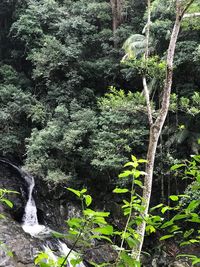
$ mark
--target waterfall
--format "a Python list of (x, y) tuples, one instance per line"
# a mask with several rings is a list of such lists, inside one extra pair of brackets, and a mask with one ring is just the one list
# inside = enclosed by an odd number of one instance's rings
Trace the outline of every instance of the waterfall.
[(22, 227), (24, 231), (28, 233), (33, 236), (35, 236), (41, 233), (42, 232), (47, 230), (47, 229), (44, 225), (40, 225), (38, 222), (37, 213), (37, 208), (35, 204), (35, 202), (33, 198), (33, 191), (35, 184), (34, 178), (31, 176), (25, 173), (24, 178), (28, 185), (28, 200), (25, 207), (25, 210), (22, 221), (23, 221)]
[[(33, 196), (33, 191), (35, 184), (34, 178), (26, 173), (26, 175), (24, 175), (24, 179), (25, 179), (29, 187), (28, 190), (29, 194), (28, 195), (28, 200), (26, 205), (24, 214), (22, 227), (24, 231), (32, 235), (33, 236), (39, 236), (45, 233), (51, 233), (51, 229), (42, 225), (41, 226), (38, 222), (37, 213), (37, 209)], [(70, 250), (65, 243), (64, 243), (60, 241), (58, 242), (59, 250), (61, 255), (64, 256), (68, 255), (68, 254)], [(54, 262), (55, 262), (55, 267), (56, 265), (57, 256), (51, 250), (47, 244), (45, 247), (44, 245), (45, 252), (49, 255), (49, 259)], [(77, 256), (77, 253), (73, 251), (69, 256), (67, 264), (68, 267), (72, 267), (71, 263), (70, 265), (70, 260)], [(82, 262), (76, 265), (78, 267), (85, 267), (85, 266)]]
[(25, 212), (23, 217), (23, 221), (24, 225), (31, 225), (31, 226), (39, 224), (38, 223), (37, 214), (37, 210), (34, 199), (33, 199), (32, 195), (34, 186), (35, 186), (35, 182), (33, 177), (26, 176), (25, 179), (29, 185), (29, 191), (28, 200), (25, 208)]
[[(34, 198), (33, 197), (33, 192), (35, 184), (35, 182), (34, 177), (5, 159), (0, 158), (0, 162), (1, 162), (10, 166), (16, 170), (26, 182), (28, 186), (28, 199), (25, 208), (24, 214), (22, 220), (22, 227), (24, 231), (35, 237), (43, 237), (47, 235), (49, 236), (51, 234), (52, 230), (44, 225), (39, 224), (37, 214), (37, 209)], [(59, 248), (60, 255), (65, 257), (69, 252), (70, 250), (64, 242), (59, 241), (55, 240), (55, 242), (51, 244), (56, 243)], [(53, 267), (56, 267), (56, 262), (58, 258), (58, 256), (54, 254), (54, 252), (49, 248), (48, 244), (45, 244), (44, 247), (45, 252), (49, 255), (49, 260), (55, 262), (55, 266)], [(72, 251), (68, 258), (67, 266), (72, 267), (71, 263), (70, 265), (70, 260), (77, 257), (78, 254), (74, 251)], [(85, 266), (82, 262), (78, 264), (77, 263), (76, 267), (85, 267)], [(48, 263), (48, 258), (47, 261)]]

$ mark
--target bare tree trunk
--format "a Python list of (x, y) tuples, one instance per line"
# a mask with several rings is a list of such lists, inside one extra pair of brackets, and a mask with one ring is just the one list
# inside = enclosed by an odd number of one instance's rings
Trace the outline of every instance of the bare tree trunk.
[[(176, 0), (176, 18), (171, 36), (167, 54), (167, 63), (166, 76), (163, 90), (163, 94), (162, 98), (161, 107), (155, 122), (151, 123), (152, 115), (147, 114), (150, 119), (150, 129), (148, 150), (147, 154), (146, 175), (144, 179), (143, 199), (142, 203), (145, 208), (144, 212), (141, 214), (143, 221), (138, 227), (136, 231), (139, 236), (139, 244), (137, 248), (132, 250), (132, 255), (135, 259), (139, 260), (144, 240), (145, 231), (146, 225), (145, 219), (148, 215), (149, 205), (151, 196), (153, 176), (155, 158), (158, 141), (169, 109), (171, 88), (172, 84), (173, 70), (173, 63), (176, 44), (179, 32), (182, 19), (185, 12), (190, 5), (194, 1), (190, 0), (187, 4), (187, 8), (184, 9), (181, 0)], [(149, 98), (149, 93), (148, 88), (144, 88), (148, 97), (146, 98), (147, 102), (147, 108), (148, 108)], [(146, 0), (148, 1), (148, 8), (150, 8), (150, 0)]]
[(122, 23), (123, 19), (122, 10), (123, 12), (123, 0), (110, 0), (112, 12), (112, 27), (114, 39), (114, 45), (116, 48), (117, 44), (117, 43), (115, 39), (115, 34), (117, 29), (120, 25)]

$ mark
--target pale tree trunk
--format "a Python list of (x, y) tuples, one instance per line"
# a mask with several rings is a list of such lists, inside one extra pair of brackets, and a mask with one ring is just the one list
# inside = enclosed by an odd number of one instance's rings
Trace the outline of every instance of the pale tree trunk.
[[(148, 60), (149, 54), (149, 44), (150, 32), (151, 14), (151, 0), (147, 0), (147, 12), (148, 16), (147, 17), (147, 25), (145, 26), (146, 30), (145, 35), (146, 33), (146, 47), (144, 57), (145, 60)], [(148, 88), (147, 83), (146, 75), (144, 74), (142, 78), (144, 94), (145, 95), (147, 110), (148, 117), (150, 128), (153, 123), (152, 113), (150, 100), (150, 96)]]
[[(172, 84), (173, 70), (173, 63), (176, 44), (179, 32), (182, 19), (184, 14), (188, 7), (192, 4), (193, 0), (188, 1), (188, 2), (184, 8), (181, 0), (176, 0), (176, 18), (171, 36), (169, 45), (167, 53), (167, 62), (166, 74), (161, 105), (158, 115), (153, 123), (151, 110), (150, 105), (150, 100), (149, 93), (145, 77), (143, 77), (143, 82), (145, 94), (147, 105), (147, 109), (150, 126), (149, 142), (147, 156), (147, 162), (145, 171), (146, 175), (144, 179), (143, 199), (142, 203), (145, 209), (141, 215), (144, 221), (137, 227), (136, 231), (139, 236), (139, 244), (137, 248), (133, 249), (132, 253), (132, 257), (138, 260), (140, 259), (141, 252), (144, 240), (145, 230), (146, 224), (145, 219), (148, 215), (149, 205), (151, 196), (153, 176), (155, 158), (158, 141), (169, 109), (171, 88)], [(148, 0), (148, 12), (150, 12), (150, 0)], [(149, 28), (146, 35), (149, 39)], [(148, 49), (147, 54), (146, 58), (148, 58)], [(148, 19), (150, 22), (150, 14)]]

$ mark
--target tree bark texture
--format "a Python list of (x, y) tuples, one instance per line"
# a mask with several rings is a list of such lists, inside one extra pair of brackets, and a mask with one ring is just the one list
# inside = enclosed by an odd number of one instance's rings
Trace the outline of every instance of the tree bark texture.
[(160, 135), (169, 109), (171, 89), (172, 85), (173, 69), (173, 63), (176, 44), (179, 32), (182, 19), (185, 11), (182, 6), (182, 0), (176, 0), (176, 18), (170, 40), (167, 53), (167, 64), (165, 81), (163, 90), (163, 94), (161, 106), (159, 113), (156, 119), (150, 127), (149, 142), (147, 156), (147, 162), (145, 171), (146, 173), (144, 180), (143, 198), (142, 203), (145, 208), (144, 212), (141, 214), (143, 221), (138, 227), (136, 231), (139, 236), (139, 244), (137, 248), (132, 251), (132, 256), (139, 261), (141, 253), (144, 240), (145, 231), (146, 225), (145, 219), (148, 215), (149, 205), (151, 196), (153, 176), (154, 165), (157, 146)]
[(117, 29), (121, 24), (123, 21), (123, 0), (110, 0), (111, 7), (112, 11), (112, 27), (114, 39), (114, 45), (116, 48), (117, 44), (117, 43), (115, 39), (115, 34)]

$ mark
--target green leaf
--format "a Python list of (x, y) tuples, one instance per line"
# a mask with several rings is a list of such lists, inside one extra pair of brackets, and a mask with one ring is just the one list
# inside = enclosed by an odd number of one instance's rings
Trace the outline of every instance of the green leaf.
[(34, 261), (35, 264), (41, 263), (42, 260), (50, 258), (49, 257), (49, 255), (47, 253), (43, 252), (41, 253), (40, 253)]
[(172, 233), (177, 231), (181, 229), (179, 226), (175, 225), (174, 225), (170, 228), (169, 232)]
[(5, 219), (5, 216), (4, 215), (0, 213), (0, 219)]
[(9, 251), (6, 251), (7, 256), (12, 257), (15, 255), (11, 252), (13, 251), (7, 250)]
[(83, 194), (87, 192), (87, 188), (86, 190), (85, 188), (81, 190), (80, 193)]
[(147, 160), (143, 159), (139, 159), (138, 162), (139, 163), (147, 163)]
[(174, 224), (173, 220), (172, 220), (165, 222), (161, 227), (161, 229), (163, 229), (167, 227), (172, 226)]
[(121, 257), (123, 260), (125, 264), (125, 266), (134, 267), (138, 267), (142, 266), (139, 264), (141, 263), (137, 261), (130, 256), (124, 251), (121, 252)]
[(76, 266), (80, 263), (81, 263), (82, 259), (80, 258), (74, 258), (76, 259), (71, 259), (70, 262), (71, 265), (75, 267)]
[(170, 169), (171, 171), (172, 169), (172, 171), (182, 167), (186, 165), (184, 164), (177, 164), (173, 165)]
[(93, 223), (100, 224), (107, 224), (107, 223), (104, 218), (105, 217), (97, 217), (93, 218)]
[(51, 264), (43, 262), (40, 262), (40, 267), (51, 267)]
[(133, 162), (137, 162), (137, 158), (133, 155), (131, 155), (131, 158)]
[(200, 223), (200, 218), (192, 217), (192, 218), (187, 220), (187, 221), (195, 223)]
[(130, 214), (131, 209), (129, 208), (125, 208), (124, 210), (124, 214), (125, 216)]
[(193, 266), (199, 263), (200, 263), (200, 258), (197, 258), (193, 260), (192, 263)]
[(100, 227), (93, 229), (93, 232), (95, 232), (105, 235), (112, 235), (113, 233), (113, 227), (109, 225), (108, 225), (104, 227)]
[(73, 228), (74, 227), (80, 228), (81, 227), (82, 219), (80, 218), (72, 218), (68, 220), (67, 223), (69, 226), (69, 227)]
[(66, 189), (72, 192), (80, 198), (81, 194), (81, 191), (76, 190), (72, 188), (68, 188)]
[(163, 214), (168, 210), (170, 210), (170, 207), (168, 206), (166, 206), (161, 209), (161, 213), (163, 213)]
[(122, 193), (126, 193), (130, 191), (129, 190), (125, 188), (115, 188), (113, 191), (113, 193), (120, 193), (118, 194)]
[(185, 242), (181, 242), (180, 245), (181, 246), (191, 245), (192, 244), (188, 241), (183, 241)]
[(186, 209), (186, 211), (189, 211), (190, 212), (195, 210), (200, 204), (200, 200), (192, 200)]
[(134, 184), (138, 185), (140, 188), (143, 188), (143, 183), (142, 182), (138, 180), (134, 180)]
[(160, 241), (171, 238), (172, 237), (174, 237), (174, 235), (167, 235), (163, 236), (159, 239)]
[(90, 204), (92, 203), (92, 197), (89, 195), (85, 195), (84, 198), (85, 198), (85, 202), (87, 207), (91, 205)]
[(173, 201), (178, 201), (179, 199), (180, 198), (176, 195), (172, 195), (168, 197)]
[(117, 177), (121, 178), (130, 177), (128, 176), (133, 175), (132, 171), (126, 170), (128, 171), (125, 171), (118, 175), (120, 176)]
[(163, 206), (165, 204), (160, 203), (162, 204), (159, 204), (155, 206), (150, 209), (151, 212), (154, 211), (154, 210), (159, 208)]
[(178, 214), (174, 216), (172, 220), (175, 221), (184, 219), (188, 217), (188, 215), (186, 214)]
[(129, 162), (125, 164), (124, 167), (127, 167), (132, 166), (130, 167), (135, 167), (135, 163), (133, 162)]
[(87, 216), (92, 217), (98, 216), (96, 217), (108, 217), (110, 213), (108, 212), (97, 212), (90, 209), (87, 209), (82, 212)]
[(1, 201), (5, 203), (5, 204), (11, 208), (13, 208), (13, 203), (7, 199), (5, 198), (1, 198)]
[(200, 243), (200, 240), (194, 239), (190, 239), (189, 242), (193, 244), (196, 243)]
[(149, 234), (156, 232), (156, 231), (155, 227), (151, 225), (147, 225), (145, 230), (147, 230), (145, 231)]
[(184, 238), (188, 238), (194, 231), (194, 229), (191, 229), (187, 231), (184, 233)]
[(126, 238), (126, 242), (127, 242), (130, 248), (136, 247), (138, 244), (138, 240), (134, 239), (130, 236)]
[(72, 229), (71, 228), (68, 232), (69, 234), (74, 235), (78, 235), (79, 233), (80, 232)]

